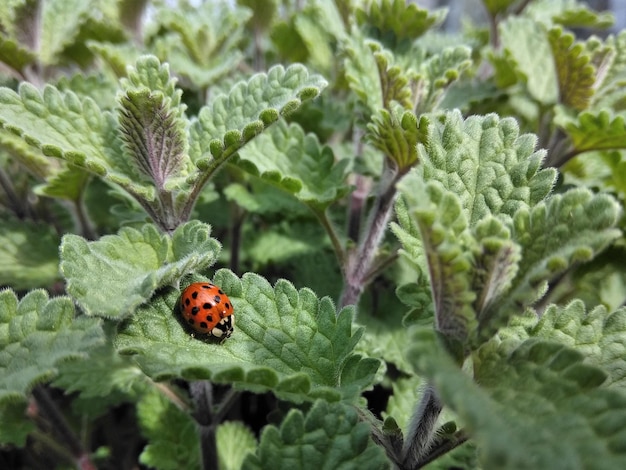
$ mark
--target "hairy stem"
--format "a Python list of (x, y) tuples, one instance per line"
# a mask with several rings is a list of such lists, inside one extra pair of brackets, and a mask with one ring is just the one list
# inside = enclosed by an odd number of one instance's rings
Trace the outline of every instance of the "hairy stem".
[(72, 457), (75, 464), (78, 468), (86, 470), (96, 470), (95, 466), (91, 461), (88, 454), (83, 447), (79, 439), (74, 433), (54, 401), (43, 386), (39, 386), (34, 388), (32, 393), (41, 412), (51, 424), (53, 429), (58, 435), (67, 448)]
[(310, 207), (326, 231), (331, 241), (336, 257), (339, 262), (340, 266), (344, 266), (346, 254), (338, 234), (332, 222), (329, 218), (326, 210), (319, 208), (310, 206)]
[(416, 469), (420, 467), (420, 463), (428, 453), (432, 446), (436, 422), (442, 410), (442, 405), (438, 398), (434, 389), (431, 385), (428, 385), (417, 408), (415, 413), (411, 420), (402, 452), (403, 469)]
[(428, 453), (428, 454), (418, 461), (416, 468), (420, 468), (428, 464), (466, 442), (470, 437), (462, 430), (457, 432), (450, 438), (441, 441), (438, 445), (434, 445)]
[(344, 289), (339, 302), (340, 309), (347, 305), (355, 305), (358, 301), (364, 288), (366, 279), (369, 272), (378, 247), (387, 228), (387, 224), (391, 214), (396, 194), (396, 183), (402, 175), (395, 166), (386, 165), (380, 185), (380, 189), (370, 215), (369, 220), (363, 238), (357, 250), (350, 253), (345, 272)]

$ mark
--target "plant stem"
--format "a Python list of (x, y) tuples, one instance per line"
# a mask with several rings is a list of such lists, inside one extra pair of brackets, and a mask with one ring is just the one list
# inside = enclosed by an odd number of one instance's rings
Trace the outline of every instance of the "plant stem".
[(196, 381), (190, 383), (190, 391), (195, 406), (195, 410), (192, 415), (198, 425), (200, 437), (201, 456), (203, 469), (218, 469), (218, 460), (216, 438), (216, 430), (217, 424), (214, 420), (213, 409), (213, 385), (208, 381)]
[(326, 210), (317, 207), (309, 206), (320, 222), (328, 234), (334, 249), (337, 260), (342, 268), (345, 264), (346, 255), (336, 230), (332, 222), (329, 218)]
[(391, 214), (396, 194), (396, 184), (402, 175), (396, 167), (386, 163), (378, 194), (370, 215), (368, 224), (362, 241), (357, 250), (350, 253), (345, 271), (344, 288), (339, 303), (340, 308), (349, 305), (356, 305), (364, 288), (366, 279), (378, 247), (387, 227), (387, 223)]
[(416, 469), (420, 467), (420, 463), (426, 455), (432, 444), (436, 422), (442, 410), (442, 405), (438, 398), (432, 385), (428, 385), (425, 390), (421, 400), (417, 407), (416, 411), (410, 422), (409, 427), (402, 452), (402, 468), (407, 469)]
[(62, 441), (67, 446), (68, 450), (71, 455), (76, 466), (83, 470), (96, 470), (95, 466), (91, 461), (78, 438), (74, 433), (55, 403), (42, 385), (34, 388), (32, 394), (36, 401), (39, 408), (43, 414), (50, 422), (54, 431), (58, 434)]
[(416, 468), (420, 468), (428, 464), (443, 455), (451, 451), (455, 448), (465, 443), (470, 438), (462, 429), (453, 435), (452, 438), (444, 440), (438, 445), (434, 446), (429, 453), (417, 462)]

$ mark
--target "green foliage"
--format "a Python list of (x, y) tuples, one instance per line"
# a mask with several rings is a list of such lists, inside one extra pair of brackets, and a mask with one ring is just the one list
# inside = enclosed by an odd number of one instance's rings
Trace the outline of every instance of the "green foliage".
[(175, 313), (179, 296), (178, 290), (169, 288), (156, 295), (149, 304), (139, 308), (137, 314), (123, 324), (116, 340), (116, 346), (122, 353), (133, 354), (143, 371), (155, 380), (163, 380), (174, 377), (234, 384), (239, 388), (254, 391), (271, 391), (282, 399), (299, 402), (323, 398), (330, 401), (354, 400), (362, 390), (370, 386), (379, 365), (379, 360), (364, 358), (352, 352), (362, 334), (362, 329), (352, 330), (352, 309), (347, 308), (337, 313), (329, 297), (318, 300), (313, 292), (308, 289), (296, 290), (289, 281), (279, 280), (274, 287), (258, 275), (246, 274), (240, 279), (227, 270), (219, 270), (213, 280), (229, 295), (236, 312), (236, 331), (230, 339), (219, 345), (192, 338)]
[(214, 263), (220, 250), (220, 244), (210, 237), (210, 226), (196, 221), (178, 227), (171, 236), (160, 234), (154, 225), (144, 225), (141, 231), (131, 228), (122, 228), (118, 235), (108, 235), (90, 243), (78, 235), (65, 235), (60, 247), (61, 259), (60, 269), (67, 282), (67, 290), (87, 314), (119, 319), (126, 317), (137, 307), (148, 300), (158, 288), (173, 283), (185, 274), (206, 269)]
[(252, 431), (240, 422), (236, 421), (226, 421), (218, 427), (216, 439), (219, 452), (219, 468), (222, 470), (238, 470), (242, 468), (242, 465), (247, 455), (254, 452), (257, 447), (257, 441)]
[(21, 222), (11, 219), (3, 221), (0, 227), (0, 267), (0, 285), (9, 285), (18, 290), (23, 289), (35, 288), (49, 285), (59, 279), (58, 268), (59, 259), (58, 250), (59, 238), (51, 231), (49, 226)]
[(75, 318), (75, 309), (69, 297), (61, 297), (50, 299), (44, 290), (33, 290), (19, 301), (13, 290), (0, 290), (0, 402), (4, 404), (8, 402), (25, 402), (30, 391), (35, 386), (49, 381), (57, 376), (59, 367), (62, 362), (78, 359), (87, 356), (89, 350), (103, 341), (102, 329), (99, 320), (83, 317)]
[(357, 411), (347, 404), (330, 404), (318, 399), (306, 415), (295, 409), (290, 411), (280, 427), (268, 426), (262, 434), (257, 452), (252, 456), (247, 457), (242, 468), (246, 470), (262, 469), (274, 466), (281, 468), (306, 469), (328, 469), (359, 468), (378, 469), (389, 468), (381, 449), (373, 445), (367, 424), (360, 422)]
[[(435, 384), (442, 400), (457, 413), (480, 448), (479, 459), (481, 466), (491, 468), (546, 468), (578, 466), (609, 469), (623, 466), (626, 461), (621, 424), (626, 412), (626, 397), (617, 391), (600, 387), (607, 375), (599, 369), (582, 363), (583, 355), (561, 344), (542, 340), (530, 339), (513, 348), (495, 345), (491, 350), (488, 358), (475, 366), (474, 374), (480, 386), (460, 370), (436, 339), (433, 332), (421, 330), (415, 338), (415, 345), (410, 352), (418, 371)], [(555, 435), (568, 435), (567, 439), (554, 440)], [(515, 446), (508, 445), (512, 440), (520, 444)]]
[(200, 467), (200, 451), (196, 434), (195, 424), (189, 415), (176, 408), (174, 404), (155, 391), (145, 394), (137, 406), (138, 421), (143, 435), (149, 440), (149, 444), (145, 447), (138, 460), (143, 464), (153, 468), (163, 469), (196, 468)]
[(599, 113), (584, 112), (580, 114), (575, 122), (568, 123), (565, 128), (571, 139), (575, 153), (581, 153), (592, 150), (605, 150), (617, 148), (622, 150), (625, 146), (626, 127), (624, 117), (620, 115), (614, 117), (607, 111), (603, 111)]

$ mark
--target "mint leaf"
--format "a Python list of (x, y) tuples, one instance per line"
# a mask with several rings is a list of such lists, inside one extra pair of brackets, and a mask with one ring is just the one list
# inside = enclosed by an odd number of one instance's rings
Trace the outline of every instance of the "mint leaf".
[(163, 65), (153, 56), (139, 58), (135, 68), (129, 70), (127, 79), (121, 80), (125, 92), (120, 98), (120, 128), (127, 158), (137, 164), (139, 170), (151, 179), (160, 193), (166, 190), (171, 190), (173, 185), (172, 179), (179, 177), (187, 162), (187, 142), (186, 127), (188, 123), (184, 115), (185, 106), (181, 104), (182, 91), (175, 88), (175, 80), (171, 78), (167, 64)]
[(491, 348), (484, 360), (474, 366), (474, 375), (479, 385), (460, 369), (437, 340), (433, 331), (423, 329), (416, 335), (414, 345), (410, 352), (418, 372), (425, 375), (434, 385), (442, 401), (458, 414), (471, 438), (475, 441), (479, 449), (479, 462), (483, 468), (508, 468), (525, 469), (548, 468), (619, 468), (626, 465), (626, 451), (622, 445), (621, 423), (626, 417), (626, 396), (614, 390), (598, 387), (607, 376), (600, 370), (583, 364), (583, 355), (562, 345), (534, 339), (527, 340), (511, 351), (504, 344)]
[(514, 61), (517, 73), (524, 82), (531, 97), (543, 105), (554, 105), (558, 100), (558, 87), (556, 69), (551, 47), (546, 31), (542, 25), (528, 18), (516, 17), (509, 17), (499, 24), (499, 29), (502, 46)]
[(374, 444), (370, 437), (370, 430), (367, 424), (360, 421), (357, 412), (353, 407), (343, 404), (330, 404), (318, 399), (305, 417), (301, 411), (292, 409), (279, 427), (267, 426), (261, 435), (259, 446), (256, 453), (247, 457), (242, 467), (243, 470), (274, 468), (332, 470), (342, 468), (386, 469), (390, 467), (382, 449)]
[(578, 115), (576, 120), (565, 125), (565, 130), (570, 137), (576, 154), (593, 150), (626, 149), (626, 128), (624, 116), (619, 115), (613, 116), (609, 111), (605, 110), (597, 113), (591, 112), (585, 112)]
[(218, 426), (216, 434), (219, 464), (219, 470), (240, 470), (245, 459), (248, 454), (255, 452), (257, 445), (257, 440), (251, 430), (241, 422), (227, 421)]
[[(308, 289), (296, 290), (289, 281), (279, 280), (273, 288), (265, 279), (253, 274), (246, 274), (240, 279), (227, 270), (219, 270), (212, 280), (223, 289), (231, 300), (235, 309), (236, 322), (235, 331), (230, 338), (221, 344), (205, 342), (190, 336), (177, 311), (180, 292), (169, 287), (154, 297), (150, 303), (139, 308), (137, 314), (122, 325), (115, 345), (122, 354), (134, 354), (137, 362), (144, 372), (156, 381), (174, 377), (184, 377), (191, 380), (205, 379), (220, 383), (232, 383), (239, 388), (257, 392), (270, 390), (279, 398), (296, 402), (309, 401), (319, 397), (333, 401), (343, 398), (353, 400), (372, 382), (379, 363), (376, 359), (364, 359), (352, 352), (362, 334), (362, 328), (352, 330), (352, 311), (349, 307), (337, 314), (329, 298), (318, 300), (313, 292)], [(354, 370), (361, 372), (360, 379), (368, 384), (354, 382)]]
[(61, 245), (61, 271), (67, 282), (67, 290), (87, 314), (120, 319), (132, 313), (136, 307), (148, 300), (157, 288), (170, 284), (179, 279), (183, 274), (206, 269), (215, 262), (221, 245), (210, 237), (210, 227), (196, 220), (177, 227), (171, 237), (162, 234), (152, 225), (144, 225), (140, 231), (132, 228), (122, 228), (117, 235), (107, 235), (96, 241), (90, 242), (76, 235), (64, 235)]
[(31, 291), (19, 301), (13, 290), (1, 290), (0, 295), (0, 403), (8, 401), (25, 401), (30, 390), (38, 384), (49, 381), (58, 375), (58, 366), (65, 361), (85, 357), (91, 349), (104, 341), (99, 320), (83, 317), (75, 318), (74, 305), (68, 297), (59, 297), (49, 300), (47, 292), (43, 290)]
[(326, 207), (336, 200), (344, 196), (350, 190), (344, 182), (348, 160), (344, 159), (336, 165), (332, 150), (328, 147), (321, 145), (314, 134), (305, 134), (301, 127), (295, 123), (288, 125), (283, 121), (279, 121), (239, 152), (239, 157), (236, 161), (237, 165), (265, 181), (293, 194), (304, 203), (317, 207)]
[(20, 221), (13, 219), (5, 219), (0, 226), (0, 271), (0, 285), (9, 286), (17, 290), (22, 290), (39, 287), (50, 286), (59, 279), (58, 266), (59, 261), (58, 252), (59, 239), (49, 226), (35, 224), (31, 222)]
[(406, 171), (418, 161), (418, 149), (417, 145), (423, 137), (424, 129), (428, 123), (427, 119), (418, 119), (412, 111), (403, 111), (398, 107), (394, 106), (391, 111), (380, 109), (372, 118), (372, 122), (368, 124), (368, 139), (374, 147), (382, 151), (385, 156), (395, 162), (401, 171)]
[(295, 64), (286, 69), (281, 66), (274, 66), (265, 74), (257, 74), (247, 82), (241, 82), (234, 87), (228, 95), (220, 95), (209, 104), (201, 109), (197, 118), (192, 121), (190, 132), (191, 141), (190, 156), (199, 168), (211, 174), (230, 156), (237, 151), (246, 143), (283, 115), (289, 114), (299, 107), (302, 102), (316, 97), (328, 83), (318, 75), (311, 75), (303, 65)]
[(511, 216), (520, 208), (533, 206), (548, 195), (556, 178), (556, 170), (552, 168), (541, 169), (541, 164), (545, 156), (545, 151), (535, 149), (537, 140), (536, 136), (529, 134), (519, 134), (519, 127), (515, 119), (501, 118), (494, 114), (470, 117), (464, 120), (458, 110), (446, 114), (440, 121), (431, 121), (419, 153), (424, 165), (405, 177), (398, 188), (410, 201), (413, 188), (422, 184), (417, 177), (421, 174), (424, 181), (437, 180), (459, 197), (468, 222), (472, 226), (485, 216), (501, 214)]
[(5, 36), (0, 34), (0, 61), (10, 67), (17, 71), (21, 71), (28, 65), (34, 62), (36, 57), (33, 52), (14, 39)]
[(34, 188), (34, 192), (41, 195), (69, 200), (78, 203), (82, 196), (90, 179), (90, 174), (83, 169), (72, 165), (66, 165), (57, 172), (50, 175), (45, 183)]
[(162, 470), (174, 470), (184, 468), (199, 468), (201, 464), (199, 441), (195, 424), (190, 415), (177, 408), (174, 404), (156, 391), (143, 395), (137, 406), (137, 416), (139, 425), (143, 435), (148, 439), (148, 443), (143, 450), (139, 457), (139, 461), (144, 465)]

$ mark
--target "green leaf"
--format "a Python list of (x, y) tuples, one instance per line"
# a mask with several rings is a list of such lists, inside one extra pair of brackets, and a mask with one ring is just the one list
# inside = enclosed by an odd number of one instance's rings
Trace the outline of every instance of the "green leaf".
[(362, 329), (352, 330), (352, 309), (346, 308), (337, 315), (330, 298), (318, 300), (313, 292), (308, 289), (296, 290), (291, 283), (280, 279), (273, 288), (265, 279), (253, 274), (246, 274), (240, 279), (227, 270), (219, 270), (213, 279), (228, 295), (235, 309), (236, 325), (234, 334), (221, 344), (197, 339), (190, 335), (178, 314), (177, 307), (180, 293), (170, 287), (159, 294), (147, 305), (140, 307), (136, 315), (122, 325), (115, 344), (121, 353), (134, 354), (137, 362), (145, 373), (155, 380), (163, 380), (174, 377), (183, 377), (190, 380), (204, 379), (219, 383), (233, 383), (236, 387), (257, 392), (270, 391), (282, 399), (298, 402), (314, 400), (319, 397), (333, 401), (343, 398), (354, 400), (366, 385), (351, 380), (345, 385), (340, 377), (356, 369), (370, 369), (360, 377), (364, 382), (372, 383), (378, 363), (376, 359), (363, 359), (352, 352), (362, 333)]
[(142, 399), (137, 406), (137, 418), (142, 434), (148, 439), (148, 443), (143, 450), (139, 457), (139, 461), (144, 465), (161, 470), (174, 470), (184, 468), (201, 468), (201, 459), (199, 445), (199, 439), (194, 422), (190, 415), (177, 408), (173, 403), (156, 391), (144, 394)]
[(87, 314), (119, 319), (132, 314), (136, 307), (148, 300), (157, 288), (176, 282), (183, 274), (205, 270), (215, 262), (220, 248), (219, 243), (210, 237), (210, 227), (198, 221), (193, 221), (178, 227), (170, 237), (162, 234), (152, 225), (144, 225), (141, 231), (131, 228), (122, 228), (117, 235), (108, 235), (90, 243), (77, 235), (64, 235), (61, 245), (61, 271), (67, 282), (67, 290)]
[(565, 125), (565, 130), (569, 135), (576, 153), (581, 153), (592, 150), (626, 149), (626, 128), (624, 116), (618, 115), (613, 117), (609, 111), (605, 110), (598, 113), (586, 112), (579, 114), (575, 122), (571, 122)]
[(384, 104), (379, 72), (379, 65), (374, 56), (374, 50), (379, 49), (381, 47), (372, 41), (368, 40), (357, 31), (355, 31), (344, 39), (343, 49), (345, 56), (344, 65), (346, 77), (350, 88), (367, 107), (370, 114), (375, 112), (382, 108)]
[(227, 158), (280, 117), (296, 110), (303, 102), (315, 98), (328, 83), (318, 75), (310, 75), (305, 67), (296, 63), (286, 69), (281, 66), (274, 66), (265, 74), (256, 74), (247, 82), (241, 82), (233, 88), (228, 95), (221, 95), (214, 99), (211, 104), (202, 108), (199, 113), (198, 118), (192, 121), (190, 132), (191, 143), (190, 152), (191, 157), (198, 167), (206, 170), (210, 173), (218, 168)]
[[(400, 378), (392, 382), (392, 394), (389, 398), (386, 409), (382, 414), (383, 418), (393, 417), (401, 429), (406, 433), (410, 418), (415, 411), (415, 407), (420, 394), (419, 392), (426, 387), (426, 383), (424, 379), (413, 374), (410, 378)], [(411, 344), (407, 342), (404, 344)]]
[(550, 305), (539, 318), (533, 313), (517, 319), (499, 333), (497, 341), (506, 342), (507, 347), (512, 349), (528, 338), (537, 338), (543, 340), (556, 342), (578, 351), (585, 357), (585, 363), (602, 368), (608, 375), (608, 379), (602, 386), (626, 388), (626, 309), (622, 308), (610, 313), (601, 305), (587, 312), (583, 301), (576, 300), (563, 307)]
[(600, 194), (595, 195), (585, 188), (577, 188), (560, 195), (555, 195), (531, 209), (521, 208), (515, 215), (513, 221), (512, 239), (521, 246), (522, 257), (519, 263), (519, 270), (508, 293), (490, 308), (483, 311), (480, 320), (480, 327), (484, 337), (488, 337), (513, 314), (521, 314), (523, 307), (530, 304), (544, 293), (547, 281), (576, 263), (588, 261), (605, 248), (622, 233), (615, 227), (621, 210), (619, 204), (608, 195)]
[(592, 10), (586, 5), (577, 6), (567, 9), (551, 18), (554, 22), (571, 29), (576, 28), (603, 29), (613, 26), (615, 22), (615, 19), (612, 12), (597, 12)]
[(382, 449), (374, 444), (371, 439), (369, 426), (360, 420), (356, 411), (353, 407), (343, 404), (330, 404), (318, 399), (305, 417), (301, 411), (292, 409), (279, 427), (267, 426), (262, 432), (259, 446), (256, 454), (247, 456), (241, 469), (246, 470), (277, 468), (330, 470), (348, 468), (385, 469), (390, 467)]
[(427, 118), (418, 119), (412, 111), (403, 111), (398, 107), (393, 107), (391, 112), (381, 108), (372, 118), (372, 122), (368, 124), (368, 139), (374, 147), (382, 151), (385, 156), (394, 161), (401, 171), (406, 171), (418, 161), (418, 149), (417, 145), (424, 137), (424, 129), (429, 123)]
[(422, 185), (420, 175), (425, 181), (436, 180), (460, 198), (463, 210), (471, 227), (488, 215), (513, 215), (518, 209), (531, 207), (548, 196), (556, 177), (556, 170), (552, 168), (541, 169), (541, 164), (545, 156), (545, 150), (535, 150), (537, 140), (536, 136), (529, 134), (520, 135), (518, 123), (512, 118), (500, 118), (496, 115), (472, 116), (464, 120), (458, 111), (448, 112), (440, 121), (431, 121), (424, 143), (419, 152), (423, 165), (407, 175), (399, 187), (401, 192), (411, 200), (411, 193), (416, 186)]
[(25, 403), (19, 403), (19, 404), (8, 402), (0, 404), (0, 422), (2, 422), (2, 426), (0, 426), (0, 443), (7, 445), (13, 444), (18, 447), (25, 447), (28, 437), (35, 429), (35, 425), (33, 421), (29, 419), (25, 419), (27, 411)]
[(15, 40), (0, 34), (0, 61), (17, 71), (21, 71), (28, 65), (34, 62), (36, 57), (33, 52)]
[(0, 402), (13, 401), (25, 401), (31, 389), (36, 385), (50, 381), (58, 375), (58, 367), (62, 362), (85, 357), (91, 348), (103, 342), (103, 335), (99, 320), (83, 317), (76, 318), (73, 303), (68, 297), (59, 297), (49, 300), (47, 292), (43, 290), (30, 291), (20, 302), (12, 290), (0, 290)]
[(543, 105), (554, 105), (558, 99), (558, 90), (557, 75), (551, 47), (546, 31), (541, 25), (528, 18), (514, 17), (509, 17), (499, 25), (502, 46), (510, 55), (515, 62), (518, 73), (526, 84), (528, 92), (531, 97)]
[(332, 150), (326, 146), (322, 146), (314, 134), (305, 134), (301, 127), (294, 123), (289, 125), (280, 120), (266, 132), (261, 135), (239, 152), (239, 157), (236, 161), (237, 165), (253, 175), (261, 177), (265, 181), (293, 194), (303, 203), (318, 207), (326, 207), (336, 200), (344, 196), (350, 189), (344, 184), (346, 168), (348, 161), (344, 160), (336, 164)]
[(36, 224), (28, 222), (5, 218), (0, 226), (0, 276), (0, 285), (9, 286), (17, 290), (24, 290), (39, 287), (49, 287), (60, 278), (58, 271), (59, 258), (58, 253), (59, 239), (49, 226)]
[(591, 56), (585, 53), (584, 43), (575, 43), (575, 38), (573, 34), (564, 32), (561, 28), (554, 28), (547, 33), (555, 63), (559, 90), (559, 101), (564, 104), (576, 110), (581, 111), (587, 108), (594, 93), (596, 83), (596, 70), (591, 61)]
[(410, 352), (419, 373), (424, 374), (436, 388), (440, 399), (458, 414), (471, 438), (480, 450), (478, 454), (482, 468), (509, 468), (522, 469), (553, 468), (580, 468), (611, 469), (623, 467), (626, 463), (622, 423), (626, 417), (626, 396), (616, 391), (598, 387), (606, 376), (597, 368), (584, 365), (582, 354), (557, 344), (533, 339), (526, 341), (512, 351), (503, 346), (492, 348), (481, 363), (474, 366), (474, 374), (480, 386), (458, 367), (435, 337), (435, 333), (424, 329), (416, 335), (414, 345)]
[(247, 455), (255, 452), (257, 445), (257, 440), (251, 430), (241, 422), (227, 421), (218, 426), (216, 434), (219, 464), (219, 470), (240, 470)]
[(516, 2), (516, 0), (483, 0), (482, 2), (493, 18), (500, 13), (505, 12), (510, 6)]
[(78, 203), (83, 195), (90, 178), (90, 174), (81, 168), (68, 164), (64, 168), (48, 177), (46, 183), (39, 185), (34, 188), (35, 193), (41, 195), (69, 200)]
[(52, 86), (45, 86), (42, 94), (31, 84), (25, 82), (20, 85), (18, 94), (7, 88), (0, 88), (0, 122), (4, 128), (20, 136), (28, 143), (42, 150), (44, 154), (58, 157), (98, 175), (109, 181), (120, 185), (133, 194), (140, 195), (147, 200), (154, 200), (154, 187), (122, 157), (121, 142), (118, 137), (117, 124), (111, 113), (101, 111), (90, 98), (81, 99), (71, 92), (62, 93)]
[[(386, 40), (391, 48), (400, 42), (413, 40), (421, 36), (427, 31), (442, 23), (446, 15), (446, 10), (442, 9), (433, 11), (421, 8), (416, 4), (406, 2), (402, 0), (375, 0), (370, 3), (368, 11), (357, 7), (355, 11), (358, 24), (367, 27), (372, 37)], [(389, 37), (391, 32), (392, 38)]]
[(599, 74), (597, 88), (593, 97), (593, 104), (595, 109), (611, 108), (618, 111), (626, 109), (626, 103), (624, 99), (624, 85), (626, 82), (626, 31), (622, 31), (615, 36), (610, 36), (605, 40), (604, 44), (594, 44), (591, 40), (587, 41), (587, 46), (594, 49), (594, 61), (598, 70), (602, 70), (604, 75)]
[(129, 70), (127, 79), (121, 80), (125, 92), (120, 98), (120, 129), (127, 158), (135, 163), (140, 171), (153, 181), (159, 192), (172, 189), (176, 177), (186, 176), (190, 168), (185, 168), (187, 160), (187, 140), (186, 129), (188, 122), (184, 115), (186, 106), (181, 103), (182, 91), (175, 88), (175, 80), (170, 77), (168, 64), (161, 65), (154, 56), (144, 56), (137, 61), (136, 67)]

